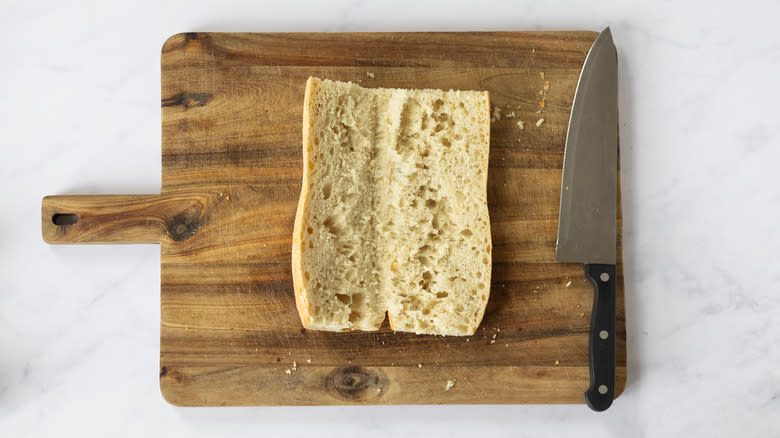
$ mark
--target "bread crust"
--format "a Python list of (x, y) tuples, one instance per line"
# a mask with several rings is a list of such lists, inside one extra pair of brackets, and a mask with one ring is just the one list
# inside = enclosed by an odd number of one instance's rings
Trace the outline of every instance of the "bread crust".
[(302, 323), (305, 328), (311, 328), (309, 324), (311, 320), (305, 293), (306, 284), (303, 276), (302, 255), (305, 243), (303, 238), (304, 216), (309, 190), (309, 174), (310, 170), (309, 159), (312, 145), (310, 135), (312, 105), (314, 101), (314, 95), (320, 80), (311, 76), (307, 81), (305, 91), (303, 110), (302, 151), (302, 187), (294, 223), (292, 243), (292, 272), (294, 292), (297, 310)]

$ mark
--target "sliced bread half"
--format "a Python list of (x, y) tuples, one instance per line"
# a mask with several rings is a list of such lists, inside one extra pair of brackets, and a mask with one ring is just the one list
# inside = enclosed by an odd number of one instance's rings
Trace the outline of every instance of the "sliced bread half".
[(488, 92), (362, 88), (356, 84), (309, 78), (306, 87), (303, 122), (303, 183), (293, 233), (292, 267), (296, 304), (305, 328), (333, 331), (379, 329), (387, 312), (392, 329), (424, 334), (472, 335), (482, 319), (490, 290), (491, 260), (491, 237), (486, 195), (490, 121)]

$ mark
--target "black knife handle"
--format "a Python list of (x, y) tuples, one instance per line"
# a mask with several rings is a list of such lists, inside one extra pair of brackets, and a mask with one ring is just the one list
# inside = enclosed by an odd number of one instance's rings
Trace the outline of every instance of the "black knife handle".
[(603, 411), (610, 407), (614, 398), (615, 390), (616, 344), (616, 266), (604, 264), (585, 264), (585, 275), (594, 284), (594, 298), (591, 321), (589, 343), (590, 387), (584, 394), (587, 405), (595, 411)]

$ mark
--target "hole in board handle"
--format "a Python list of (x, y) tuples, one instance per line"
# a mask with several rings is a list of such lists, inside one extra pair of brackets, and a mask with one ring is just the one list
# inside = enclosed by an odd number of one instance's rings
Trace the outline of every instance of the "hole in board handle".
[(52, 216), (52, 221), (55, 225), (59, 226), (72, 225), (77, 223), (79, 219), (78, 215), (69, 213), (57, 213)]

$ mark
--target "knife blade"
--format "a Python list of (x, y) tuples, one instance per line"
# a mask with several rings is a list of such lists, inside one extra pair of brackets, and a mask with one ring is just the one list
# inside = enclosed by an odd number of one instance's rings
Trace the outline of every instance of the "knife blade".
[(586, 57), (576, 89), (571, 111), (565, 146), (560, 203), (556, 256), (558, 262), (584, 263), (586, 277), (594, 284), (594, 300), (589, 337), (590, 386), (585, 393), (585, 400), (589, 407), (596, 411), (606, 410), (614, 400), (615, 382), (616, 219), (617, 202), (618, 100), (617, 87), (618, 83), (617, 54), (609, 26), (596, 39)]

